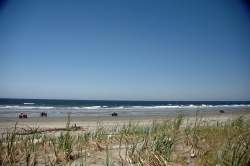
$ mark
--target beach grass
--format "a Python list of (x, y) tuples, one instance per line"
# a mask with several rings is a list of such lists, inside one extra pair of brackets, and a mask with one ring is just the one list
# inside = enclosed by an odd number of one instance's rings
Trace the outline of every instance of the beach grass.
[(217, 120), (209, 120), (199, 115), (199, 109), (194, 120), (190, 120), (188, 114), (180, 113), (173, 117), (165, 117), (161, 119), (155, 119), (147, 124), (141, 124), (140, 121), (135, 122), (133, 120), (123, 124), (118, 124), (108, 128), (103, 126), (101, 121), (98, 121), (96, 129), (89, 131), (84, 129), (76, 130), (72, 130), (70, 123), (70, 114), (64, 131), (56, 131), (55, 133), (47, 132), (42, 132), (40, 127), (27, 128), (20, 130), (15, 123), (14, 128), (8, 128), (2, 135), (0, 141), (1, 150), (0, 155), (0, 165), (81, 165), (104, 165), (108, 166), (119, 165), (138, 165), (153, 166), (176, 165), (203, 165), (238, 166), (246, 166), (250, 165), (250, 120), (242, 116), (234, 116), (224, 123)]

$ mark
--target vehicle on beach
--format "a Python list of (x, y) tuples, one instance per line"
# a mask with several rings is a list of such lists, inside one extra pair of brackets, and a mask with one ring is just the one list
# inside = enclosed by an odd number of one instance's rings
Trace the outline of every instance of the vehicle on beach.
[(47, 117), (47, 113), (43, 112), (41, 112), (40, 115), (41, 117), (45, 116), (43, 117)]
[(118, 113), (114, 112), (113, 111), (112, 116), (118, 116)]
[(19, 118), (27, 118), (27, 114), (23, 114), (23, 112), (22, 111), (19, 115)]

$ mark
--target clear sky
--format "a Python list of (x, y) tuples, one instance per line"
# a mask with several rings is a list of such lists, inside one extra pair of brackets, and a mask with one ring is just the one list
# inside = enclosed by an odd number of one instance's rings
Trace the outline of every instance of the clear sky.
[(0, 6), (0, 98), (29, 98), (50, 99), (143, 100), (237, 100), (250, 100), (250, 14), (249, 9), (243, 1), (232, 0), (132, 0), (23, 0), (11, 0), (2, 2)]

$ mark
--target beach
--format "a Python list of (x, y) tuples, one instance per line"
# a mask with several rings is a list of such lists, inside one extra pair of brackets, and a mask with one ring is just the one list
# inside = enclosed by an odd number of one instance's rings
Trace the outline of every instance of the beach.
[[(6, 165), (52, 165), (91, 165), (95, 166), (110, 165), (118, 166), (121, 165), (138, 165), (139, 163), (147, 165), (170, 165), (174, 166), (187, 165), (193, 166), (197, 165), (203, 165), (208, 162), (212, 165), (223, 164), (225, 159), (224, 152), (228, 155), (232, 163), (236, 162), (245, 163), (249, 162), (248, 156), (250, 152), (249, 148), (244, 147), (250, 143), (246, 142), (249, 136), (250, 121), (250, 111), (246, 111), (239, 113), (211, 113), (189, 114), (178, 114), (170, 116), (145, 115), (145, 116), (102, 116), (54, 117), (30, 117), (26, 118), (0, 117), (0, 132), (2, 136), (1, 146), (2, 150), (2, 157), (0, 161)], [(231, 153), (231, 146), (227, 146), (228, 140), (230, 144), (239, 146), (240, 151), (232, 152), (244, 156), (239, 159), (236, 155), (236, 160)], [(231, 139), (237, 136), (241, 140), (237, 140)], [(207, 156), (208, 152), (211, 156)]]
[[(177, 115), (169, 115), (165, 116), (159, 115), (146, 115), (144, 116), (119, 116), (115, 117), (109, 116), (86, 116), (70, 117), (70, 124), (80, 126), (86, 130), (90, 131), (95, 129), (99, 125), (106, 127), (114, 126), (126, 124), (130, 122), (139, 122), (140, 125), (144, 125), (152, 123), (153, 120), (157, 120), (159, 121), (165, 118), (173, 118)], [(26, 126), (32, 127), (49, 128), (60, 128), (65, 127), (68, 121), (68, 117), (28, 117), (27, 119), (15, 117), (0, 117), (0, 133), (1, 133), (8, 128), (14, 127), (17, 123), (17, 127)], [(250, 118), (250, 110), (239, 113), (203, 113), (198, 115), (201, 116), (205, 119), (208, 120), (224, 122), (233, 118), (241, 115), (247, 118)], [(196, 117), (196, 114), (189, 114), (184, 116), (186, 120), (187, 118), (191, 121), (194, 121)], [(185, 120), (184, 120), (182, 125), (185, 125)]]

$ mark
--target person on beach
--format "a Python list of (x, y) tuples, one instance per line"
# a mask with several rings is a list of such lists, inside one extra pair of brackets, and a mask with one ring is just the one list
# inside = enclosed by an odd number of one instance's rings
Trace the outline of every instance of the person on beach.
[(43, 110), (40, 114), (41, 117), (44, 117), (42, 116), (47, 117), (47, 112), (46, 114)]
[(19, 118), (27, 118), (27, 115), (25, 113), (24, 115), (22, 111), (19, 115)]
[(117, 116), (118, 115), (115, 111), (114, 113), (113, 111), (112, 116)]

